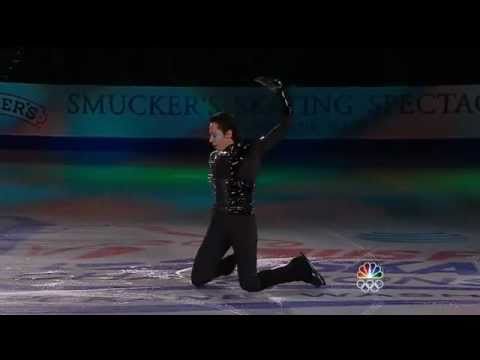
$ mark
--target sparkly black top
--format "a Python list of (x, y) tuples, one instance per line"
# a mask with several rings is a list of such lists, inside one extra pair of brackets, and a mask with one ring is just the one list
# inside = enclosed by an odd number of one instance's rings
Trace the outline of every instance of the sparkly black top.
[(212, 186), (214, 195), (216, 199), (214, 210), (224, 213), (234, 215), (254, 215), (254, 194), (256, 186), (255, 182), (260, 168), (263, 155), (281, 140), (285, 137), (291, 124), (291, 116), (284, 116), (281, 122), (265, 136), (252, 143), (240, 142), (231, 145), (223, 151), (215, 151), (211, 153), (209, 161), (209, 181)]

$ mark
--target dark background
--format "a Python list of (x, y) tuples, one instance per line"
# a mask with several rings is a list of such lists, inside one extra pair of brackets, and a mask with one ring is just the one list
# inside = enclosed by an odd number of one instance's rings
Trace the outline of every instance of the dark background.
[(250, 85), (252, 78), (260, 74), (280, 77), (287, 82), (299, 85), (362, 85), (476, 83), (480, 82), (480, 72), (478, 66), (480, 58), (480, 48), (66, 48), (18, 46), (0, 49), (0, 74), (3, 80), (40, 83), (169, 85)]

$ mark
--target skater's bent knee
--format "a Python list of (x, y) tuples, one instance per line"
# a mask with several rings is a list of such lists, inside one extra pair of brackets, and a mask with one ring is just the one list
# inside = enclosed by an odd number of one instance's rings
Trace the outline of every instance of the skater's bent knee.
[(201, 288), (205, 286), (205, 285), (209, 282), (207, 281), (194, 273), (193, 273), (191, 277), (191, 282), (193, 286), (197, 288)]
[(197, 288), (201, 288), (203, 287), (212, 281), (215, 277), (208, 273), (207, 272), (194, 270), (191, 275), (191, 282), (193, 286)]
[(203, 281), (196, 279), (192, 278), (191, 281), (192, 285), (196, 288), (201, 288), (205, 286), (208, 282), (207, 281)]
[(243, 290), (252, 293), (261, 291), (261, 289), (258, 283), (256, 282), (240, 282), (240, 285)]

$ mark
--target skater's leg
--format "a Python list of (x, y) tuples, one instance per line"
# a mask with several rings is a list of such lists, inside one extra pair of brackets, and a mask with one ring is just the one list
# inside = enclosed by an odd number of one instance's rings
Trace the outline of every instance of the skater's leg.
[(237, 262), (240, 285), (243, 290), (250, 292), (257, 292), (263, 289), (262, 284), (257, 274), (257, 239), (258, 241), (256, 220), (255, 216), (247, 216), (233, 215), (228, 218), (229, 239), (230, 238), (233, 247)]
[(222, 216), (214, 215), (212, 219), (205, 238), (195, 258), (191, 276), (192, 284), (196, 287), (201, 287), (205, 285), (218, 277), (228, 275), (233, 272), (236, 264), (234, 256), (230, 256), (225, 259), (222, 259), (230, 247), (226, 234), (224, 221)]
[(232, 241), (232, 245), (237, 259), (240, 284), (243, 289), (250, 292), (258, 292), (277, 285), (300, 281), (306, 282), (317, 287), (325, 285), (324, 281), (320, 274), (316, 271), (304, 255), (298, 257), (292, 260), (287, 266), (278, 269), (263, 271), (257, 274), (257, 245), (258, 241), (256, 220), (255, 216), (249, 217), (243, 217), (239, 216), (230, 218), (231, 223), (229, 228), (234, 230), (229, 232)]

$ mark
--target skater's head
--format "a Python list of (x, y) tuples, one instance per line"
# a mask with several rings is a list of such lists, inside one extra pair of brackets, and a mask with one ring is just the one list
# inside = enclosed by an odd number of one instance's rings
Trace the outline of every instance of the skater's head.
[(234, 119), (232, 115), (227, 113), (220, 113), (215, 115), (210, 119), (209, 124), (209, 142), (216, 150), (223, 151), (229, 146), (237, 142), (238, 140), (238, 132), (234, 122)]

